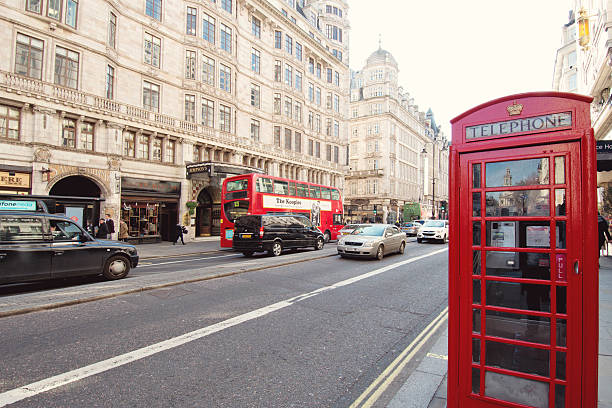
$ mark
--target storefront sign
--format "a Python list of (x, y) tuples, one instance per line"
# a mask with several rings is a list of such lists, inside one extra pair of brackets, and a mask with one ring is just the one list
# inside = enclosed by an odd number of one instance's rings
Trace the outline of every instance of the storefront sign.
[(29, 211), (36, 211), (36, 201), (14, 200), (0, 200), (0, 210)]
[(31, 175), (28, 173), (20, 173), (14, 172), (0, 171), (0, 187), (24, 188), (30, 188), (30, 179)]
[(322, 211), (331, 211), (331, 202), (300, 198), (294, 198), (264, 195), (263, 196), (263, 207), (268, 208), (292, 210), (305, 210), (309, 211), (317, 207)]
[(506, 121), (482, 124), (473, 126), (469, 126), (465, 128), (466, 136), (466, 140), (500, 136), (508, 136), (528, 132), (535, 132), (565, 128), (572, 127), (572, 112), (563, 112), (526, 118), (515, 119)]
[(179, 182), (162, 181), (142, 179), (129, 177), (122, 177), (121, 181), (122, 193), (135, 192), (160, 193), (180, 196), (181, 186)]

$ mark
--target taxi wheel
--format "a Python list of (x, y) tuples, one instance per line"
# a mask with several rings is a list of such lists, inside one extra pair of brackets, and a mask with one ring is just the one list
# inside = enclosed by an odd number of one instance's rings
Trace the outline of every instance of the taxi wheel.
[(375, 257), (378, 260), (382, 260), (384, 256), (384, 249), (383, 245), (379, 245), (379, 246), (377, 249), (377, 251)]
[(125, 257), (121, 256), (113, 256), (107, 260), (103, 270), (103, 275), (106, 279), (110, 280), (114, 280), (121, 279), (127, 276), (130, 270), (130, 263)]
[(314, 248), (315, 250), (319, 250), (323, 249), (324, 245), (324, 238), (320, 237), (318, 237), (315, 242)]
[(282, 243), (279, 241), (275, 241), (273, 242), (271, 250), (268, 251), (269, 255), (273, 256), (277, 256), (281, 255), (282, 251)]
[(324, 238), (324, 242), (327, 243), (331, 240), (331, 235), (329, 231), (325, 231), (323, 238)]
[(404, 254), (405, 248), (405, 242), (402, 242), (398, 250), (399, 255), (400, 254)]

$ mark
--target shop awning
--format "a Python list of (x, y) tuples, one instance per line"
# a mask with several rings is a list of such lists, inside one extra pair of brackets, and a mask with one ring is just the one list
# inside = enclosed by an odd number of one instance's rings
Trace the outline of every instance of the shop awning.
[(596, 147), (597, 151), (597, 171), (599, 172), (612, 170), (612, 140), (610, 141), (597, 141)]

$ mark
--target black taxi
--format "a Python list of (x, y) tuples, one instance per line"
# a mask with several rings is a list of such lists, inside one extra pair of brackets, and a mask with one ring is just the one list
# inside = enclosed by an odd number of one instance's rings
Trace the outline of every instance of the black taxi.
[(107, 279), (114, 280), (126, 277), (131, 269), (137, 266), (139, 259), (136, 248), (132, 245), (121, 242), (95, 239), (85, 230), (71, 219), (59, 214), (49, 214), (43, 200), (33, 199), (0, 199), (0, 283), (8, 283), (101, 274)]

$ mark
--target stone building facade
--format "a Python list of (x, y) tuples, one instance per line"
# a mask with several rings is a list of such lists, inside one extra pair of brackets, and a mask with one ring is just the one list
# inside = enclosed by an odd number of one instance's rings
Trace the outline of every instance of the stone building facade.
[(369, 56), (363, 69), (352, 74), (349, 119), (349, 140), (350, 144), (349, 161), (350, 168), (347, 174), (345, 193), (348, 220), (355, 222), (373, 220), (388, 222), (404, 220), (404, 209), (420, 209), (412, 216), (418, 218), (445, 217), (444, 202), (448, 200), (448, 157), (447, 142), (435, 123), (432, 112), (421, 112), (410, 96), (398, 83), (398, 65), (391, 53), (380, 48)]
[[(0, 2), (0, 37), (5, 40), (0, 59), (0, 193), (48, 195), (57, 196), (56, 209), (89, 224), (105, 213), (127, 220), (133, 237), (171, 240), (176, 222), (190, 225), (190, 236), (219, 234), (221, 181), (229, 175), (255, 171), (343, 188), (348, 136), (346, 121), (349, 100), (348, 37), (347, 1), (261, 0), (4, 0)], [(198, 202), (194, 214), (190, 217), (186, 202)]]

